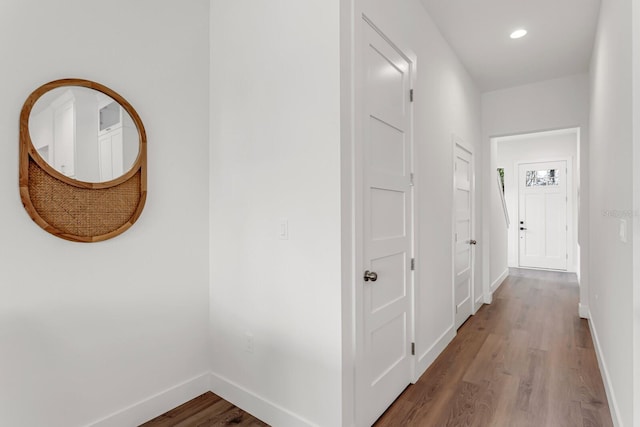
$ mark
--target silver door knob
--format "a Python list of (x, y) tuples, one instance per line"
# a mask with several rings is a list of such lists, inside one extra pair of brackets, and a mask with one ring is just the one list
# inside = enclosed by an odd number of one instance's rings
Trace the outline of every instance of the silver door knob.
[(364, 281), (370, 281), (374, 282), (376, 281), (378, 277), (377, 273), (373, 272), (371, 272), (368, 270), (367, 269), (364, 273)]
[(475, 240), (470, 240), (469, 243), (471, 245), (476, 245), (477, 243), (477, 241)]

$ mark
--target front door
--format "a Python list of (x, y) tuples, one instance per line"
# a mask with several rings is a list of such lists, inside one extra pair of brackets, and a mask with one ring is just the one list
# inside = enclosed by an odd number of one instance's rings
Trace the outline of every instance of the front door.
[(519, 263), (520, 267), (563, 270), (567, 270), (567, 165), (566, 161), (528, 163), (519, 165), (519, 221), (517, 225), (519, 229)]
[(454, 225), (454, 290), (455, 312), (455, 325), (458, 329), (472, 313), (473, 307), (472, 287), (473, 283), (473, 248), (475, 244), (472, 236), (473, 180), (473, 170), (472, 153), (456, 143), (454, 157), (454, 214), (455, 218)]
[(410, 81), (411, 64), (393, 45), (366, 22), (364, 26), (363, 67), (363, 173), (363, 270), (360, 283), (362, 287), (361, 366), (356, 367), (358, 424), (371, 425), (392, 403), (411, 381), (412, 369), (411, 343), (412, 331), (412, 276), (411, 267), (412, 247), (411, 132)]

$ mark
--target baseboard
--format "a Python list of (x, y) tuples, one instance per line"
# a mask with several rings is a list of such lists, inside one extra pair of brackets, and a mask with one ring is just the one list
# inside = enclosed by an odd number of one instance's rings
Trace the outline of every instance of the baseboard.
[(490, 292), (483, 295), (483, 300), (484, 304), (491, 304), (492, 302), (493, 296), (494, 295)]
[(615, 395), (613, 391), (609, 374), (603, 355), (599, 341), (596, 326), (594, 323), (590, 312), (587, 313), (589, 319), (588, 324), (593, 338), (597, 361), (602, 375), (609, 406), (614, 427), (621, 427), (621, 418)]
[(178, 406), (210, 390), (209, 384), (210, 374), (205, 373), (184, 382), (139, 402), (99, 420), (89, 424), (90, 427), (110, 427), (137, 426), (158, 416), (173, 408)]
[(446, 347), (455, 337), (456, 331), (452, 324), (436, 341), (436, 342), (419, 357), (416, 368), (416, 375), (415, 380), (416, 382), (442, 352)]
[(276, 426), (307, 427), (317, 427), (315, 424), (301, 416), (290, 411), (270, 401), (216, 373), (211, 373), (209, 377), (209, 384), (211, 391), (228, 401), (270, 425)]
[(473, 314), (475, 315), (479, 309), (482, 305), (484, 300), (484, 295), (480, 295), (476, 300), (474, 303), (474, 307)]
[(508, 276), (509, 274), (509, 270), (507, 267), (503, 272), (491, 285), (490, 290), (492, 294), (496, 291)]
[(578, 307), (579, 311), (579, 317), (585, 319), (589, 319), (590, 317), (589, 307), (586, 305), (579, 303)]

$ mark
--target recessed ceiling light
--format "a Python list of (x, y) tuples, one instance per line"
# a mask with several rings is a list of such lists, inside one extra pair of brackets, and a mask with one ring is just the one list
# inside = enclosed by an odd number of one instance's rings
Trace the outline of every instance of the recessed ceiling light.
[(524, 37), (527, 33), (528, 32), (524, 29), (519, 29), (514, 31), (513, 31), (510, 36), (511, 39), (518, 39)]

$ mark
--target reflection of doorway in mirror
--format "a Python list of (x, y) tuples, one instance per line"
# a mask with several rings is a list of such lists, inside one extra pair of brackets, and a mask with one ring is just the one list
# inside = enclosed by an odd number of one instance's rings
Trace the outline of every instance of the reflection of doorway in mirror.
[(65, 175), (73, 178), (75, 174), (76, 150), (76, 99), (71, 90), (67, 90), (60, 94), (45, 108), (39, 111), (31, 117), (30, 130), (34, 146), (41, 157), (56, 169)]
[(54, 167), (60, 171), (65, 175), (71, 177), (75, 177), (75, 139), (76, 135), (75, 128), (75, 101), (71, 99), (58, 106), (54, 106), (54, 124), (53, 155)]
[(105, 182), (116, 178), (124, 174), (136, 160), (138, 152), (136, 145), (124, 143), (133, 140), (137, 137), (137, 131), (131, 117), (125, 113), (124, 109), (110, 98), (105, 97), (99, 105), (99, 113), (100, 123), (98, 137), (99, 169), (100, 173), (100, 181)]

